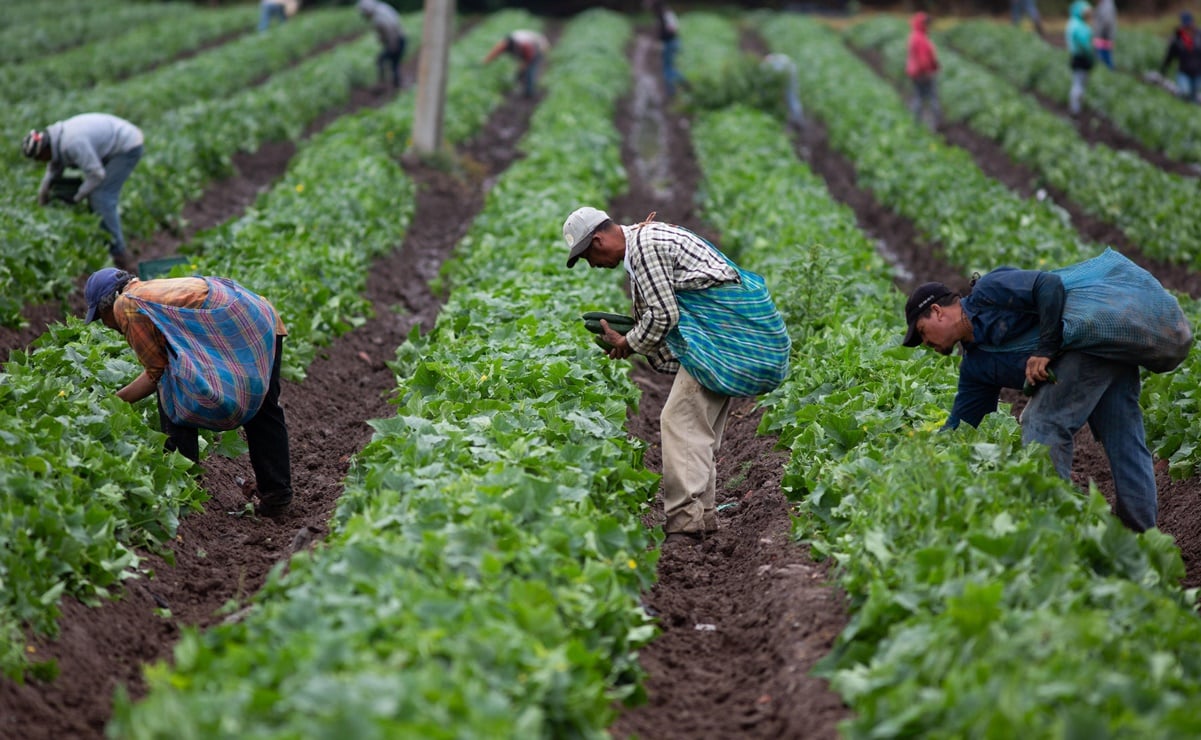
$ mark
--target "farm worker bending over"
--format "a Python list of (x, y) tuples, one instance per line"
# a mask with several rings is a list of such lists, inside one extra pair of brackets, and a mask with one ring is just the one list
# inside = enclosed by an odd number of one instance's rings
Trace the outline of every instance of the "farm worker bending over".
[(1085, 0), (1077, 0), (1070, 6), (1070, 18), (1065, 28), (1065, 40), (1069, 53), (1069, 62), (1072, 79), (1069, 95), (1069, 111), (1074, 117), (1080, 113), (1088, 75), (1095, 63), (1095, 52), (1092, 36), (1092, 30), (1086, 17), (1091, 13), (1091, 5)]
[(1141, 532), (1156, 525), (1157, 501), (1152, 457), (1146, 445), (1141, 409), (1139, 363), (1157, 372), (1173, 368), (1186, 356), (1193, 337), (1175, 299), (1150, 275), (1111, 249), (1098, 257), (1052, 272), (1002, 267), (976, 279), (971, 294), (963, 298), (938, 281), (922, 284), (910, 295), (904, 309), (908, 328), (902, 343), (909, 348), (922, 344), (948, 356), (958, 343), (963, 349), (957, 394), (945, 428), (956, 428), (961, 421), (976, 426), (985, 415), (996, 410), (1001, 388), (1022, 389), (1033, 396), (1021, 415), (1022, 441), (1047, 444), (1057, 473), (1070, 481), (1074, 434), (1087, 422), (1107, 453), (1117, 493), (1117, 515), (1129, 528)]
[(271, 517), (284, 513), (292, 499), (288, 433), (283, 410), (279, 404), (282, 345), (286, 330), (274, 307), (264, 298), (225, 278), (195, 277), (141, 281), (124, 271), (108, 267), (92, 274), (86, 283), (87, 323), (98, 319), (124, 336), (145, 370), (116, 394), (130, 404), (156, 393), (161, 429), (168, 437), (165, 447), (197, 462), (199, 457), (198, 428), (218, 430), (244, 429), (258, 489), (258, 514)]
[(499, 41), (484, 58), (483, 63), (487, 65), (503, 53), (507, 53), (519, 61), (518, 79), (523, 81), (524, 94), (528, 99), (535, 96), (537, 73), (545, 54), (549, 49), (549, 40), (543, 35), (535, 31), (520, 29), (512, 32)]
[(935, 48), (928, 36), (929, 15), (920, 11), (911, 18), (911, 33), (908, 40), (906, 68), (906, 74), (913, 82), (915, 94), (911, 102), (911, 110), (919, 124), (923, 121), (925, 111), (929, 111), (931, 128), (936, 128), (939, 122), (940, 111), (936, 85), (936, 80), (939, 64)]
[(400, 65), (404, 55), (406, 44), (406, 36), (401, 25), (398, 13), (393, 7), (379, 0), (359, 0), (357, 6), (362, 16), (370, 22), (375, 29), (383, 47), (377, 59), (378, 84), (382, 87), (384, 82), (385, 64), (389, 65), (391, 72), (392, 87), (398, 89), (401, 85)]
[(103, 228), (111, 235), (109, 250), (115, 265), (127, 269), (131, 267), (120, 222), (118, 200), (124, 184), (143, 155), (143, 133), (136, 125), (115, 116), (101, 113), (86, 113), (52, 124), (44, 131), (32, 130), (22, 140), (22, 151), (25, 156), (48, 164), (38, 192), (38, 204), (44, 206), (49, 202), (52, 185), (62, 177), (66, 168), (75, 168), (83, 171), (84, 179), (72, 199), (75, 204), (87, 199), (92, 210), (99, 214)]
[(668, 543), (694, 543), (719, 529), (715, 510), (716, 460), (732, 397), (757, 395), (776, 389), (788, 373), (790, 342), (785, 326), (761, 277), (738, 267), (705, 239), (682, 227), (648, 220), (637, 225), (618, 225), (597, 208), (581, 207), (570, 214), (562, 227), (568, 251), (567, 268), (583, 258), (592, 268), (616, 268), (622, 261), (631, 287), (635, 325), (623, 336), (602, 320), (603, 338), (612, 348), (607, 355), (614, 360), (642, 353), (656, 370), (677, 375), (661, 414), (665, 527)]
[(281, 0), (261, 0), (260, 7), (260, 17), (257, 29), (260, 33), (268, 30), (272, 21), (277, 20), (281, 24), (286, 21), (287, 16), (285, 3)]
[(1169, 67), (1174, 60), (1178, 62), (1177, 92), (1180, 97), (1193, 102), (1201, 102), (1198, 97), (1201, 92), (1201, 40), (1198, 36), (1191, 13), (1185, 12), (1180, 15), (1180, 26), (1176, 29), (1170, 42), (1161, 69), (1161, 74), (1166, 74)]

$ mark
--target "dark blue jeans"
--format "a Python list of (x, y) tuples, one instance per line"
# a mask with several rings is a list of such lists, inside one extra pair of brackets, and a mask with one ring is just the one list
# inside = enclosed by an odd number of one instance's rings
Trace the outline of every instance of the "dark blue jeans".
[[(284, 413), (278, 402), (280, 393), (280, 371), (284, 337), (276, 336), (276, 353), (268, 393), (258, 413), (243, 425), (249, 449), (249, 455), (260, 497), (266, 494), (283, 494), (282, 498), (291, 498), (290, 452), (288, 434)], [(198, 432), (196, 428), (177, 425), (166, 416), (160, 399), (158, 407), (161, 429), (168, 437), (164, 446), (167, 452), (177, 451), (195, 463), (199, 460)]]
[(1073, 436), (1087, 422), (1105, 450), (1112, 472), (1117, 500), (1116, 514), (1129, 528), (1140, 532), (1156, 526), (1157, 496), (1152, 456), (1146, 445), (1143, 418), (1139, 401), (1141, 384), (1138, 367), (1078, 352), (1069, 352), (1051, 364), (1059, 382), (1040, 386), (1021, 416), (1023, 442), (1039, 442), (1048, 446), (1054, 466), (1061, 477), (1070, 479), (1074, 451)]
[(405, 39), (401, 39), (398, 46), (394, 49), (384, 48), (377, 58), (378, 84), (383, 85), (385, 74), (385, 65), (387, 65), (391, 72), (392, 85), (395, 89), (401, 87), (400, 64), (403, 59), (406, 43)]
[(103, 228), (113, 237), (110, 246), (110, 254), (120, 254), (125, 252), (126, 245), (121, 226), (118, 207), (120, 193), (126, 181), (143, 155), (143, 146), (140, 145), (113, 157), (104, 163), (105, 177), (101, 184), (88, 195), (89, 204), (93, 211), (100, 216)]
[(538, 70), (542, 60), (542, 55), (540, 52), (529, 62), (519, 74), (522, 80), (524, 96), (528, 98), (533, 98), (536, 93), (536, 86)]
[(675, 59), (679, 52), (680, 46), (679, 38), (663, 41), (662, 59), (663, 73), (668, 98), (674, 97), (678, 85), (683, 85), (687, 82), (684, 77), (675, 66)]
[(257, 30), (260, 32), (266, 31), (269, 27), (272, 20), (278, 20), (282, 25), (287, 19), (285, 7), (282, 3), (269, 3), (261, 5), (260, 18)]

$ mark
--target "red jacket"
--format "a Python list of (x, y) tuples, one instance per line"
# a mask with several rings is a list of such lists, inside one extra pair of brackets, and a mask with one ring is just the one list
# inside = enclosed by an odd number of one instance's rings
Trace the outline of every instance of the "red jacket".
[(914, 15), (911, 20), (912, 31), (908, 41), (908, 51), (906, 65), (906, 74), (911, 78), (915, 79), (932, 76), (938, 71), (939, 65), (935, 49), (927, 35), (928, 17), (927, 13), (919, 12)]

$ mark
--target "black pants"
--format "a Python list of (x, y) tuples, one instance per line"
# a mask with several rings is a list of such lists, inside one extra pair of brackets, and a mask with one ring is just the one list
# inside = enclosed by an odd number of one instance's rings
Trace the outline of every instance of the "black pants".
[[(284, 413), (278, 402), (280, 393), (280, 372), (284, 337), (276, 336), (276, 353), (268, 393), (258, 413), (243, 425), (249, 449), (249, 455), (260, 497), (266, 494), (291, 494), (291, 477), (288, 433)], [(164, 446), (167, 452), (177, 451), (195, 463), (199, 458), (199, 437), (197, 428), (176, 425), (164, 412), (160, 397), (158, 406), (161, 429), (168, 437)]]
[(406, 44), (406, 40), (402, 38), (395, 49), (384, 48), (377, 58), (378, 83), (382, 84), (384, 80), (385, 68), (385, 62), (390, 65), (392, 84), (395, 89), (401, 87), (400, 69), (400, 65), (403, 58)]

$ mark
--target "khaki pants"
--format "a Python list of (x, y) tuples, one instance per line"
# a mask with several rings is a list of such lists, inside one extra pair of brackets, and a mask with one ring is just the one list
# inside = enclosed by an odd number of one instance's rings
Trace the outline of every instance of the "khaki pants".
[(662, 445), (663, 471), (662, 486), (666, 519), (665, 532), (711, 532), (717, 529), (715, 502), (716, 478), (716, 457), (728, 416), (731, 398), (704, 388), (682, 368), (677, 375), (660, 417)]

